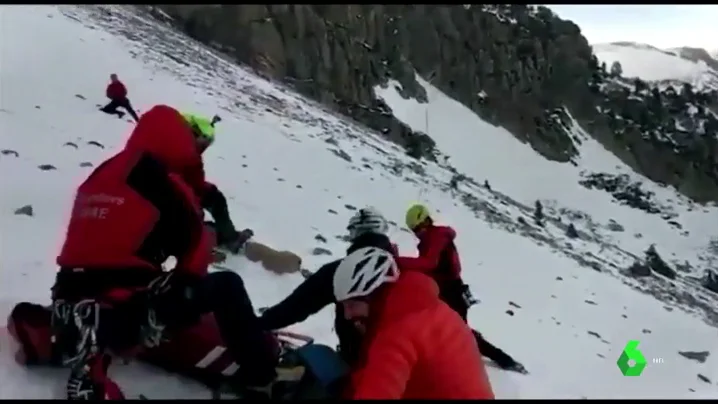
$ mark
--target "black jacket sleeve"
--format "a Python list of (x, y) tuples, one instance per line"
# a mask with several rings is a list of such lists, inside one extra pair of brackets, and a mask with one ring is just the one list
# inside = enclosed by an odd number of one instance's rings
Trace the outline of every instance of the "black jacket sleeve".
[(303, 321), (311, 315), (316, 313), (326, 306), (335, 302), (333, 287), (333, 277), (339, 262), (338, 260), (324, 265), (302, 283), (287, 297), (279, 303), (265, 310), (261, 317), (261, 321), (265, 329), (270, 330), (280, 329)]

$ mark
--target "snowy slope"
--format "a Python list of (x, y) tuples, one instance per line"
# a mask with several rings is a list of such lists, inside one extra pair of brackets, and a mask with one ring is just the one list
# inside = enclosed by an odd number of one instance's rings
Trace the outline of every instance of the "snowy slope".
[[(395, 91), (395, 84), (375, 90), (392, 108), (395, 115), (414, 129), (426, 132), (437, 142), (439, 150), (450, 156), (449, 162), (461, 172), (481, 182), (486, 178), (494, 190), (510, 196), (517, 202), (531, 206), (537, 198), (560, 209), (580, 210), (588, 215), (600, 227), (612, 219), (625, 226), (626, 231), (608, 236), (620, 247), (638, 254), (652, 243), (656, 243), (660, 251), (665, 251), (681, 260), (692, 260), (705, 245), (707, 239), (716, 232), (718, 221), (715, 208), (699, 208), (675, 193), (673, 189), (659, 187), (635, 172), (577, 127), (573, 127), (576, 137), (581, 138), (579, 167), (550, 161), (538, 157), (534, 151), (501, 128), (497, 128), (476, 117), (471, 111), (443, 94), (420, 78), (416, 78), (427, 88), (429, 104), (420, 104), (413, 100), (404, 100)], [(661, 203), (668, 206), (691, 235), (684, 236), (656, 216), (612, 202), (610, 194), (575, 186), (584, 172), (607, 172), (628, 174), (632, 178), (643, 181)], [(638, 233), (648, 236), (639, 238), (633, 236)]]
[[(207, 175), (226, 192), (236, 223), (254, 229), (259, 241), (300, 253), (310, 269), (332, 258), (311, 253), (320, 246), (338, 257), (346, 246), (338, 238), (354, 208), (373, 204), (399, 224), (408, 205), (419, 199), (436, 209), (439, 220), (457, 227), (466, 280), (482, 302), (470, 312), (470, 322), (493, 342), (524, 363), (533, 374), (524, 376), (490, 370), (498, 397), (543, 398), (683, 398), (718, 397), (718, 330), (708, 325), (710, 312), (666, 297), (639, 293), (636, 289), (664, 291), (667, 281), (658, 278), (641, 283), (621, 276), (617, 268), (628, 263), (650, 243), (656, 243), (661, 252), (698, 265), (696, 257), (718, 225), (715, 210), (693, 208), (669, 190), (656, 187), (658, 197), (673, 205), (690, 237), (682, 236), (657, 218), (614, 204), (607, 195), (577, 186), (578, 168), (545, 161), (505, 132), (487, 124), (425, 83), (430, 94), (430, 133), (454, 167), (481, 182), (488, 177), (496, 191), (490, 192), (468, 182), (451, 192), (447, 186), (454, 173), (435, 164), (417, 163), (396, 147), (281, 87), (225, 62), (197, 44), (118, 7), (0, 7), (0, 151), (0, 269), (0, 317), (18, 300), (46, 301), (74, 187), (99, 163), (121, 147), (133, 124), (97, 112), (109, 73), (118, 73), (128, 86), (131, 99), (141, 111), (159, 102), (207, 114), (219, 113), (223, 119), (216, 144), (206, 154)], [(159, 398), (205, 397), (208, 393), (192, 383), (135, 364), (113, 369), (123, 389)], [(53, 398), (52, 376), (17, 369), (5, 354), (0, 356), (0, 398)], [(230, 263), (245, 279), (257, 307), (277, 302), (302, 280), (298, 275), (274, 276), (239, 258)], [(552, 222), (543, 229), (520, 227), (515, 221), (518, 216), (530, 221), (530, 209), (523, 206), (541, 198), (549, 214), (581, 209), (590, 216), (576, 226), (592, 235), (581, 241), (565, 239), (560, 223)], [(639, 339), (646, 358), (662, 358), (663, 364), (650, 364), (640, 378), (624, 378), (614, 364), (628, 339)], [(377, 90), (402, 120), (423, 130), (426, 107), (400, 98), (391, 86)], [(620, 171), (628, 169), (575, 128), (583, 139), (580, 165)], [(333, 345), (330, 308), (295, 327)], [(393, 237), (404, 253), (414, 254), (416, 240), (401, 226), (393, 226)], [(669, 288), (716, 302), (683, 279)], [(712, 351), (705, 364), (687, 360), (677, 351)], [(611, 233), (602, 227), (612, 218), (626, 226), (625, 233)], [(583, 256), (603, 268), (600, 273), (576, 262)], [(12, 213), (28, 203), (33, 206), (33, 217)], [(0, 340), (0, 351), (7, 352), (7, 345)], [(50, 163), (55, 169), (38, 169)], [(641, 231), (645, 238), (631, 237)], [(320, 233), (327, 242), (315, 240)]]
[(649, 45), (619, 42), (621, 43), (599, 44), (593, 45), (593, 51), (601, 63), (605, 62), (609, 68), (616, 60), (621, 64), (623, 71), (623, 76), (631, 78), (637, 77), (645, 81), (670, 81), (690, 83), (696, 90), (718, 89), (718, 72), (702, 61), (693, 61), (680, 57), (677, 53), (658, 49)]

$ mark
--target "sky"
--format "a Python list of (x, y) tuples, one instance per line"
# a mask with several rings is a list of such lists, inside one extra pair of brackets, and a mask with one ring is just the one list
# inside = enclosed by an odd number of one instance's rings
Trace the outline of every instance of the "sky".
[(571, 20), (579, 26), (583, 34), (591, 44), (621, 41), (644, 43), (660, 48), (667, 48), (683, 46), (700, 47), (710, 50), (718, 50), (718, 5), (546, 5), (563, 19)]

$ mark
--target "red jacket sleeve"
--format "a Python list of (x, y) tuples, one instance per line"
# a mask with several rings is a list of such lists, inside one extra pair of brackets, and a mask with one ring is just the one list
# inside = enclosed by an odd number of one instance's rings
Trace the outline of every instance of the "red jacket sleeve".
[(426, 273), (433, 271), (438, 267), (441, 255), (447, 244), (454, 240), (456, 233), (451, 227), (437, 226), (427, 230), (427, 233), (422, 238), (427, 247), (420, 253), (419, 257), (397, 257), (397, 264), (401, 270), (414, 270)]
[(381, 332), (377, 333), (367, 349), (363, 367), (352, 372), (349, 389), (345, 394), (347, 399), (399, 399), (403, 397), (414, 366), (417, 361), (417, 353), (407, 335), (400, 330), (386, 329)]

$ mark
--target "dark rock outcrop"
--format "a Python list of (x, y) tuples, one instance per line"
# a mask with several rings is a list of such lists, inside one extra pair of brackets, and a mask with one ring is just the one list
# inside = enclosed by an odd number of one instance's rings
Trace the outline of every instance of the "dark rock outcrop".
[(653, 214), (660, 214), (661, 210), (652, 200), (654, 194), (650, 191), (644, 191), (641, 187), (641, 182), (632, 182), (628, 175), (622, 174), (616, 175), (605, 173), (591, 173), (584, 176), (584, 179), (580, 180), (579, 184), (589, 189), (596, 189), (603, 190), (609, 193), (620, 203)]
[[(483, 120), (506, 129), (548, 159), (571, 162), (581, 141), (571, 118), (626, 163), (656, 181), (677, 186), (684, 193), (698, 200), (718, 200), (718, 143), (713, 135), (718, 134), (718, 121), (708, 110), (718, 102), (718, 96), (685, 90), (668, 94), (638, 81), (627, 84), (600, 64), (576, 24), (559, 18), (547, 8), (538, 5), (478, 5), (156, 5), (149, 7), (163, 20), (172, 22), (191, 36), (254, 68), (261, 75), (286, 82), (299, 91), (361, 122), (407, 148), (411, 156), (434, 158), (434, 142), (426, 134), (414, 132), (395, 118), (390, 108), (374, 95), (374, 88), (393, 79), (401, 96), (426, 101), (425, 89), (416, 81), (416, 73), (478, 114)], [(156, 10), (164, 11), (171, 19)]]
[(574, 223), (571, 223), (567, 226), (566, 231), (566, 236), (572, 239), (575, 239), (580, 237), (580, 236), (577, 230), (573, 224)]
[(679, 351), (678, 354), (688, 359), (696, 361), (699, 363), (705, 363), (711, 352), (707, 351)]
[(645, 251), (645, 258), (646, 264), (650, 267), (653, 272), (660, 274), (670, 279), (675, 279), (677, 274), (675, 270), (670, 267), (660, 256), (657, 252), (653, 244)]
[(634, 277), (645, 277), (651, 275), (651, 268), (647, 264), (637, 261), (632, 264), (628, 269), (629, 274)]
[(645, 252), (643, 260), (634, 262), (631, 266), (626, 269), (626, 274), (632, 277), (638, 278), (650, 276), (654, 273), (659, 274), (669, 279), (675, 279), (677, 275), (676, 271), (667, 264), (660, 256), (656, 250), (655, 245), (652, 244)]
[(718, 272), (711, 270), (706, 270), (704, 275), (702, 279), (702, 285), (706, 288), (718, 294)]

